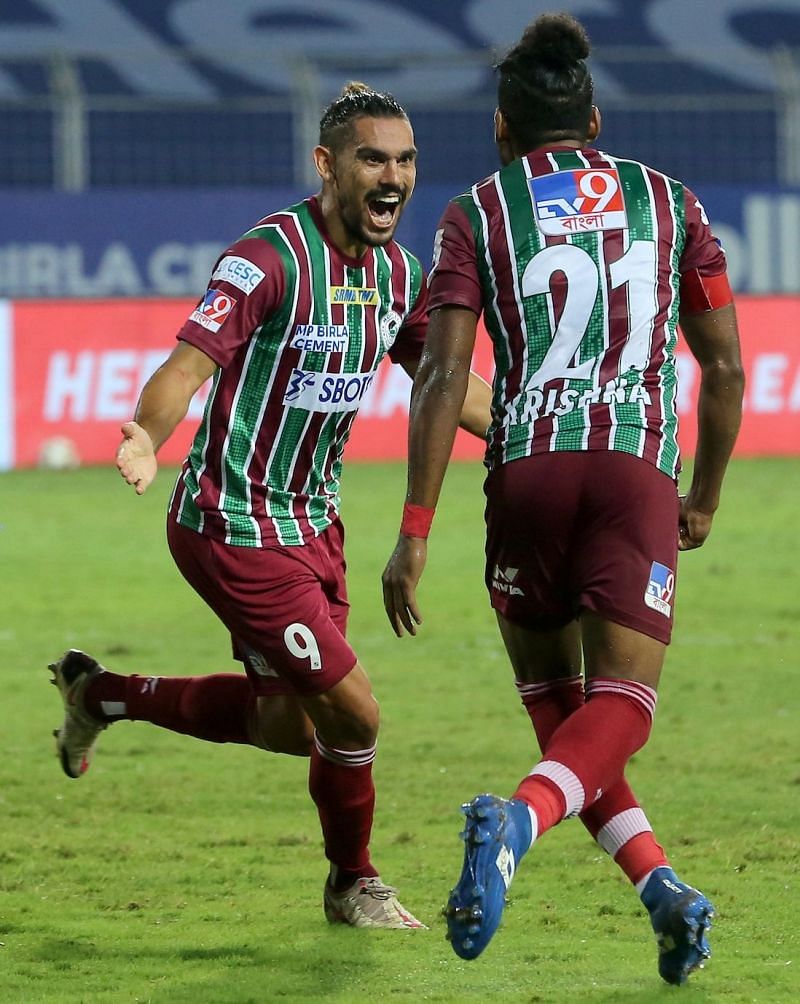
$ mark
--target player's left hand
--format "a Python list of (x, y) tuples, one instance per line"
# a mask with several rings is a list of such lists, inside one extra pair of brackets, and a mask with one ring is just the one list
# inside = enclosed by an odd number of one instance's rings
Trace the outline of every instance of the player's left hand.
[(416, 626), (423, 622), (416, 600), (416, 588), (425, 566), (427, 554), (427, 544), (425, 539), (417, 537), (408, 537), (401, 534), (382, 576), (384, 607), (393, 630), (398, 637), (402, 637), (404, 629), (411, 635), (416, 635)]

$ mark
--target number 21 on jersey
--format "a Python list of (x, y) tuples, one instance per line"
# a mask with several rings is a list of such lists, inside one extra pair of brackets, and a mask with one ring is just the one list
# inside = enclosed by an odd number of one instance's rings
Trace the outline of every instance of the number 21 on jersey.
[[(546, 295), (552, 340), (541, 363), (527, 381), (526, 389), (541, 388), (549, 381), (575, 379), (592, 380), (596, 385), (606, 344), (602, 352), (577, 362), (599, 295), (607, 309), (609, 291), (627, 285), (628, 317), (627, 338), (620, 357), (619, 374), (633, 368), (642, 372), (648, 365), (653, 324), (657, 310), (656, 248), (652, 241), (634, 240), (622, 256), (608, 266), (608, 277), (601, 275), (597, 262), (586, 250), (573, 244), (552, 245), (536, 253), (524, 269), (521, 281), (522, 297)], [(566, 296), (560, 316), (555, 323), (551, 283), (555, 273), (562, 273), (566, 280)]]

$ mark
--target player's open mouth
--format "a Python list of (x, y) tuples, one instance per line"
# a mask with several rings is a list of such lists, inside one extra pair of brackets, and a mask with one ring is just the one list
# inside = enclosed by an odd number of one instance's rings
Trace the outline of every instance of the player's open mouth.
[(382, 229), (391, 227), (393, 223), (401, 202), (400, 194), (395, 193), (370, 200), (367, 205), (371, 220), (374, 226)]

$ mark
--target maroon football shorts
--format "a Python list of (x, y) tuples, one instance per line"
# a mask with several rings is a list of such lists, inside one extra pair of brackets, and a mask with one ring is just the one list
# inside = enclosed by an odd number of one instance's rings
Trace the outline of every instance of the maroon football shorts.
[(342, 679), (356, 665), (357, 657), (345, 638), (348, 611), (343, 548), (344, 530), (339, 520), (306, 546), (283, 547), (278, 545), (256, 548), (227, 545), (179, 524), (170, 515), (166, 524), (169, 548), (182, 575), (213, 610), (231, 633), (234, 657), (243, 661), (253, 688), (259, 695), (281, 693), (311, 695), (326, 692)]
[(489, 473), (485, 485), (487, 504), (486, 582), (494, 609), (512, 623), (533, 628), (553, 628), (567, 624), (587, 608), (603, 617), (668, 644), (672, 630), (677, 557), (679, 506), (676, 482), (644, 460), (615, 450), (539, 454), (505, 463)]

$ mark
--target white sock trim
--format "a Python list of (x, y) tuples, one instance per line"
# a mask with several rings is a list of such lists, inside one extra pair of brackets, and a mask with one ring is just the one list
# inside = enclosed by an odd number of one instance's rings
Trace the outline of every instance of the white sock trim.
[[(651, 871), (647, 873), (644, 877), (634, 884), (636, 891), (641, 898), (641, 896), (650, 878), (653, 874), (656, 869), (652, 869)], [(663, 865), (658, 867), (664, 867)]]
[(354, 751), (342, 750), (326, 746), (314, 731), (314, 742), (317, 750), (322, 757), (331, 762), (341, 766), (356, 767), (368, 765), (374, 761), (376, 752), (376, 743), (367, 749)]
[(631, 680), (604, 678), (596, 678), (588, 681), (586, 685), (586, 698), (588, 702), (592, 697), (602, 694), (616, 694), (624, 696), (640, 705), (652, 721), (655, 713), (657, 701), (657, 692), (651, 687)]
[(538, 683), (525, 683), (518, 680), (515, 682), (515, 686), (520, 696), (523, 700), (527, 697), (538, 697), (553, 692), (564, 689), (577, 688), (583, 689), (583, 679), (581, 675), (576, 675), (569, 677), (562, 677)]
[(545, 760), (540, 762), (531, 772), (529, 776), (544, 776), (560, 789), (565, 799), (566, 807), (563, 818), (570, 818), (580, 813), (585, 803), (585, 792), (582, 784), (576, 775), (566, 766), (556, 761)]
[(630, 808), (611, 818), (599, 831), (596, 838), (597, 843), (613, 858), (629, 840), (638, 835), (645, 832), (652, 832), (652, 828), (645, 814), (641, 808)]
[(530, 819), (532, 837), (531, 840), (531, 847), (538, 837), (538, 819), (532, 807), (527, 806)]

